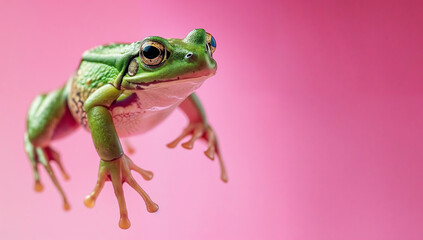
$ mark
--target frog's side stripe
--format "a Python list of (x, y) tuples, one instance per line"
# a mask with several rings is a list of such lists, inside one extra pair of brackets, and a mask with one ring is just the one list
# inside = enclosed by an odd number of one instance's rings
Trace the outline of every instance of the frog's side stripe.
[(76, 107), (76, 109), (75, 113), (79, 116), (79, 123), (84, 126), (88, 125), (87, 124), (87, 120), (86, 113), (83, 107), (84, 103), (81, 98), (81, 92), (76, 92), (76, 98), (72, 98), (72, 100)]

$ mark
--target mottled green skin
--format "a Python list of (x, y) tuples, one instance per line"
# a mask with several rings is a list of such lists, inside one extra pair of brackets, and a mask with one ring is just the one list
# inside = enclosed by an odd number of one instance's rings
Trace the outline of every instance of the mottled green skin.
[[(142, 42), (138, 42), (127, 45), (125, 44), (114, 44), (95, 48), (85, 53), (82, 60), (76, 76), (74, 78), (71, 86), (70, 98), (75, 105), (75, 109), (71, 107), (75, 117), (76, 110), (80, 113), (81, 124), (84, 124), (84, 113), (85, 111), (90, 129), (99, 129), (99, 131), (91, 131), (94, 144), (102, 160), (112, 160), (121, 156), (123, 152), (109, 113), (105, 110), (99, 110), (99, 108), (107, 108), (127, 91), (136, 90), (139, 83), (159, 82), (162, 80), (167, 80), (194, 73), (204, 71), (209, 74), (215, 72), (216, 68), (216, 63), (208, 54), (205, 50), (206, 35), (203, 29), (193, 30), (185, 39), (166, 39), (159, 37), (148, 37), (142, 41), (154, 41), (163, 44), (170, 53), (169, 57), (164, 63), (157, 67), (150, 67), (143, 64), (138, 52)], [(137, 59), (139, 69), (136, 75), (130, 77), (126, 71), (127, 66), (133, 58)], [(185, 58), (188, 53), (194, 53), (195, 57), (189, 59)], [(77, 109), (79, 105), (74, 102), (79, 102), (83, 102), (83, 109)], [(102, 118), (105, 122), (98, 120)]]
[[(138, 185), (132, 177), (129, 170), (134, 170), (142, 174), (145, 179), (151, 179), (150, 173), (138, 167), (124, 154), (114, 123), (112, 113), (113, 107), (123, 102), (138, 91), (146, 91), (150, 85), (154, 87), (163, 83), (168, 89), (170, 85), (177, 86), (179, 80), (202, 80), (213, 75), (217, 67), (206, 45), (206, 33), (202, 28), (191, 31), (184, 39), (166, 39), (159, 37), (149, 37), (141, 41), (129, 44), (111, 44), (97, 47), (84, 53), (78, 69), (65, 86), (55, 91), (38, 96), (33, 102), (29, 109), (27, 119), (27, 131), (24, 138), (26, 151), (30, 160), (34, 172), (35, 184), (35, 190), (39, 191), (43, 188), (39, 178), (38, 169), (39, 164), (44, 166), (63, 198), (65, 210), (70, 208), (65, 195), (49, 163), (50, 159), (56, 161), (65, 178), (68, 178), (61, 164), (59, 156), (50, 146), (51, 142), (70, 133), (80, 125), (90, 130), (94, 145), (101, 160), (97, 184), (94, 190), (84, 201), (86, 206), (92, 207), (106, 178), (111, 178), (119, 206), (121, 215), (120, 228), (126, 228), (130, 226), (121, 184), (126, 181), (141, 194), (147, 206), (147, 211), (154, 212), (159, 208)], [(208, 148), (205, 153), (209, 158), (214, 159), (214, 153), (219, 154), (217, 140), (212, 129), (208, 124), (202, 106), (193, 92), (187, 99), (177, 102), (182, 110), (186, 113), (190, 121), (189, 126), (191, 133), (185, 131), (173, 143), (167, 146), (172, 147), (189, 134), (194, 135), (189, 142), (182, 144), (187, 148), (191, 148), (194, 141), (200, 137), (209, 141)], [(162, 44), (170, 54), (160, 65), (152, 67), (143, 63), (140, 54), (140, 48), (145, 41), (152, 41)], [(138, 64), (138, 71), (132, 77), (128, 73), (128, 65), (135, 59)], [(220, 157), (221, 177), (223, 181), (227, 182), (227, 175)], [(166, 94), (165, 98), (172, 99)]]
[[(188, 73), (197, 71), (205, 68), (212, 69), (216, 69), (216, 63), (213, 59), (208, 57), (208, 53), (204, 50), (205, 40), (205, 31), (202, 29), (193, 30), (185, 39), (166, 39), (156, 36), (148, 37), (141, 41), (129, 44), (113, 44), (96, 47), (84, 53), (78, 72), (78, 76), (75, 81), (78, 86), (82, 88), (86, 88), (91, 91), (100, 87), (105, 84), (109, 83), (119, 89), (135, 89), (130, 83), (146, 83), (174, 78)], [(166, 46), (167, 50), (171, 52), (171, 56), (161, 66), (152, 68), (142, 64), (139, 56), (139, 50), (142, 42), (149, 40), (159, 42)], [(134, 56), (138, 60), (139, 66), (138, 73), (134, 76), (129, 76), (126, 72), (126, 68), (129, 62)], [(197, 58), (189, 61), (185, 59), (186, 54), (190, 52), (195, 53)]]
[[(69, 111), (75, 116), (76, 124), (69, 120), (67, 128), (74, 129), (77, 124), (89, 125), (93, 139), (94, 144), (101, 159), (106, 160), (116, 159), (123, 154), (122, 149), (111, 119), (110, 114), (107, 110), (111, 104), (130, 95), (132, 91), (138, 89), (137, 84), (142, 83), (158, 82), (197, 73), (202, 71), (208, 74), (216, 71), (216, 63), (205, 50), (206, 35), (203, 29), (192, 30), (184, 39), (166, 39), (155, 36), (146, 38), (142, 41), (129, 44), (111, 44), (97, 47), (87, 51), (83, 55), (79, 68), (64, 87), (56, 91), (38, 96), (34, 101), (29, 109), (27, 121), (27, 132), (25, 140), (26, 148), (32, 162), (37, 160), (33, 155), (34, 149), (38, 147), (47, 147), (54, 138), (59, 125), (63, 122)], [(165, 62), (157, 67), (149, 67), (142, 63), (139, 54), (139, 50), (142, 43), (148, 40), (157, 41), (164, 45), (171, 54)], [(139, 64), (139, 70), (135, 76), (128, 76), (127, 67), (132, 58), (136, 58)], [(205, 122), (204, 112), (197, 97), (193, 94), (190, 98)], [(188, 59), (186, 58), (187, 53), (193, 53), (195, 57)]]

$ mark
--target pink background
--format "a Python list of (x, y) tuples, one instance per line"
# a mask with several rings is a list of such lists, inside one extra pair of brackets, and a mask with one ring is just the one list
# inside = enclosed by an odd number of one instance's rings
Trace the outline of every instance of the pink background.
[[(0, 120), (1, 147), (0, 188), (0, 239), (311, 239), (423, 239), (423, 7), (416, 1), (208, 1), (118, 1), (112, 4), (99, 1), (2, 1), (0, 8), (1, 43), (0, 48), (1, 81), (0, 88), (2, 116)], [(38, 194), (32, 190), (32, 173), (23, 146), (26, 110), (37, 93), (54, 89), (62, 85), (76, 68), (82, 52), (96, 45), (116, 41), (136, 41), (150, 35), (183, 38), (191, 29), (203, 27), (215, 36), (218, 46), (215, 55), (219, 68), (216, 76), (208, 80), (198, 92), (205, 105), (209, 118), (219, 135), (230, 178), (229, 184), (220, 183), (218, 163), (209, 161), (203, 154), (206, 145), (199, 142), (191, 152), (183, 149), (170, 150), (165, 147), (185, 126), (186, 120), (179, 110), (152, 132), (131, 139), (138, 151), (132, 158), (141, 166), (154, 171), (155, 177), (150, 183), (137, 176), (137, 180), (160, 206), (159, 213), (149, 214), (136, 191), (124, 186), (132, 227), (125, 231), (118, 228), (118, 206), (110, 184), (106, 185), (94, 209), (86, 209), (81, 201), (92, 190), (97, 176), (98, 159), (88, 133), (80, 129), (73, 135), (55, 143), (72, 178), (68, 183), (61, 180), (72, 206), (71, 212), (63, 212), (59, 195), (43, 170), (41, 176), (45, 185), (44, 193)]]

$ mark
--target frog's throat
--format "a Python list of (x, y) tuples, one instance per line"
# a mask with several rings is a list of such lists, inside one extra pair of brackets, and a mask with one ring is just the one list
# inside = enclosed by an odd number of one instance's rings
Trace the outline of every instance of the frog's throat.
[(156, 80), (148, 82), (138, 82), (138, 83), (127, 80), (126, 81), (128, 84), (128, 90), (136, 89), (137, 90), (143, 90), (159, 88), (165, 87), (169, 87), (180, 83), (187, 82), (198, 82), (203, 81), (208, 78), (214, 75), (215, 75), (215, 71), (211, 71), (213, 72), (207, 72), (206, 74), (203, 72), (198, 72), (194, 73), (186, 74), (173, 78), (160, 80)]

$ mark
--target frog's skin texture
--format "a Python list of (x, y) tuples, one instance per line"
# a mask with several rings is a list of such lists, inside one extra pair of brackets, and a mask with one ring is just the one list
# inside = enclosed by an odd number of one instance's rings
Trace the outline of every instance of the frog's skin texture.
[[(44, 167), (62, 196), (65, 210), (71, 208), (50, 164), (51, 160), (56, 162), (65, 179), (69, 178), (63, 167), (58, 153), (50, 147), (52, 141), (66, 136), (81, 126), (90, 132), (100, 160), (98, 179), (93, 191), (85, 198), (84, 204), (88, 207), (92, 208), (107, 179), (111, 181), (118, 201), (120, 212), (119, 226), (125, 230), (130, 227), (122, 186), (125, 181), (141, 195), (149, 212), (156, 212), (159, 208), (133, 178), (131, 170), (138, 172), (146, 180), (150, 180), (154, 174), (137, 166), (125, 153), (121, 145), (120, 138), (145, 132), (153, 128), (163, 120), (177, 107), (181, 108), (189, 119), (189, 124), (178, 137), (166, 146), (173, 148), (185, 137), (191, 135), (191, 139), (181, 145), (190, 150), (197, 139), (205, 139), (208, 145), (205, 155), (212, 160), (217, 154), (221, 169), (221, 178), (224, 182), (228, 180), (215, 133), (207, 121), (204, 111), (198, 98), (194, 92), (205, 80), (216, 73), (217, 66), (212, 54), (216, 47), (215, 39), (201, 28), (192, 31), (183, 39), (164, 39), (160, 37), (148, 37), (141, 41), (129, 44), (111, 44), (97, 47), (85, 52), (77, 70), (63, 87), (55, 91), (37, 96), (28, 110), (27, 131), (25, 135), (25, 148), (33, 168), (35, 183), (34, 190), (39, 191), (43, 190), (38, 171), (39, 164)], [(128, 146), (127, 153), (133, 152), (133, 148)]]

